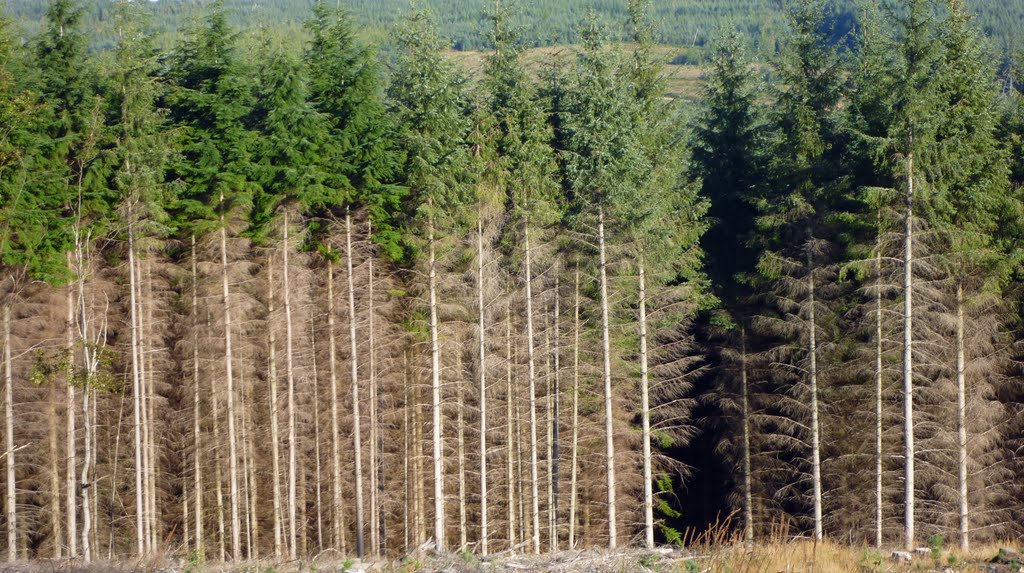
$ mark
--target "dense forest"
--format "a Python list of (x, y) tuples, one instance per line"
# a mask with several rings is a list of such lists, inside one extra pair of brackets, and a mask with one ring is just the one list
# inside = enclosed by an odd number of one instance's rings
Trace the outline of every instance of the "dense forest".
[(112, 5), (112, 48), (92, 51), (83, 3), (53, 0), (38, 33), (25, 43), (12, 20), (0, 20), (0, 325), (4, 482), (0, 503), (7, 558), (124, 558), (169, 553), (200, 561), (299, 558), (323, 554), (399, 556), (416, 547), (483, 553), (675, 543), (716, 521), (747, 542), (777, 535), (912, 547), (935, 535), (960, 544), (1024, 536), (1024, 388), (1020, 363), (1024, 221), (1024, 101), (963, 1), (910, 0), (897, 12), (866, 2), (857, 32), (837, 48), (823, 0), (792, 0), (781, 25), (777, 55), (755, 63), (740, 31), (726, 31), (709, 44), (700, 100), (667, 99), (650, 0), (629, 0), (623, 16), (628, 44), (597, 20), (580, 21), (574, 48), (537, 66), (523, 63), (529, 38), (505, 4), (491, 5), (488, 56), (476, 75), (455, 63), (429, 12), (412, 8), (395, 28), (386, 58), (360, 38), (346, 8), (316, 4), (300, 46), (232, 25), (222, 2), (212, 3), (171, 48), (156, 47), (148, 9), (130, 1)]
[[(702, 49), (725, 28), (739, 30), (746, 46), (755, 54), (766, 56), (778, 54), (787, 27), (784, 3), (777, 0), (664, 0), (652, 5), (652, 19), (659, 42), (671, 45), (678, 50), (677, 59), (679, 63), (703, 63), (708, 50)], [(589, 12), (618, 24), (609, 28), (611, 40), (629, 40), (628, 10), (624, 2), (617, 0), (545, 0), (541, 2), (516, 0), (517, 9), (509, 18), (520, 28), (523, 45), (536, 47), (580, 43), (579, 21)], [(422, 0), (422, 6), (436, 14), (439, 29), (456, 50), (482, 50), (491, 48), (490, 23), (486, 15), (493, 10), (493, 0)], [(224, 0), (230, 24), (243, 28), (264, 27), (271, 32), (302, 37), (304, 30), (303, 23), (312, 16), (316, 0)], [(967, 4), (976, 17), (975, 23), (992, 40), (999, 56), (1024, 51), (1020, 39), (1024, 33), (1024, 4), (999, 0), (975, 0)], [(351, 16), (360, 38), (387, 45), (391, 32), (400, 22), (409, 5), (409, 0), (347, 0), (343, 4)], [(144, 3), (158, 29), (177, 33), (205, 14), (207, 0), (154, 0)], [(864, 16), (861, 6), (856, 0), (829, 0), (830, 12), (825, 22), (833, 43), (842, 42)], [(90, 34), (105, 46), (113, 44), (109, 23), (115, 19), (115, 3), (110, 0), (86, 0), (83, 17)], [(6, 13), (21, 23), (25, 31), (35, 34), (42, 28), (48, 0), (6, 0)], [(885, 5), (898, 6), (903, 3), (886, 1)]]

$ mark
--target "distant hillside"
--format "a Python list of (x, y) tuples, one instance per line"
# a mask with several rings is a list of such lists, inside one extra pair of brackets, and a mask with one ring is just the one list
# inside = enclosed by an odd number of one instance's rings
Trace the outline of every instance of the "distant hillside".
[[(752, 46), (762, 53), (774, 51), (776, 38), (783, 24), (783, 0), (662, 0), (654, 4), (663, 43), (685, 48), (700, 47), (723, 26), (736, 26), (750, 41)], [(627, 0), (516, 0), (522, 14), (520, 23), (529, 42), (535, 46), (571, 43), (575, 40), (575, 28), (592, 10), (607, 22), (612, 33), (621, 32), (626, 15)], [(494, 0), (422, 0), (422, 5), (430, 7), (456, 50), (476, 50), (486, 46), (487, 14), (493, 10)], [(980, 26), (993, 40), (994, 46), (1003, 53), (1024, 48), (1024, 0), (975, 0), (972, 4)], [(298, 29), (310, 13), (315, 0), (225, 0), (236, 24), (246, 26), (269, 23), (270, 28)], [(409, 9), (410, 0), (340, 0), (348, 6), (368, 36), (381, 40)], [(159, 0), (151, 3), (161, 25), (174, 29), (189, 19), (189, 14), (198, 14), (205, 0)], [(35, 32), (48, 0), (6, 0), (6, 12), (21, 20), (28, 33)], [(856, 0), (831, 0), (835, 37), (840, 37), (854, 26), (856, 21)], [(91, 18), (100, 23), (110, 14), (111, 0), (86, 0)]]

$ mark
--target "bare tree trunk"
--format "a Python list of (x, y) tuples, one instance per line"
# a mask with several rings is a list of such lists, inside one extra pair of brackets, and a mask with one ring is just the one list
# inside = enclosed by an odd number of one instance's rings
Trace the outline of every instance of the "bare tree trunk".
[[(133, 396), (133, 427), (135, 455), (135, 492), (136, 514), (136, 540), (138, 557), (146, 553), (146, 514), (144, 500), (145, 488), (143, 483), (145, 467), (144, 462), (142, 413), (143, 409), (143, 395), (141, 342), (140, 337), (141, 320), (137, 295), (140, 277), (136, 275), (137, 270), (135, 262), (134, 229), (129, 222), (129, 238), (128, 253), (129, 257), (131, 340)], [(69, 486), (74, 484), (69, 478)]]
[(554, 367), (552, 383), (554, 388), (551, 395), (552, 417), (551, 430), (552, 434), (551, 449), (551, 485), (552, 489), (551, 528), (551, 551), (558, 551), (559, 547), (558, 520), (559, 496), (559, 465), (560, 449), (559, 445), (560, 387), (560, 373), (561, 369), (560, 354), (560, 294), (559, 271), (556, 267), (554, 274), (554, 344), (553, 353)]
[[(157, 503), (157, 477), (159, 470), (159, 460), (157, 456), (155, 441), (156, 437), (155, 421), (156, 417), (154, 402), (156, 395), (155, 387), (156, 369), (154, 365), (154, 357), (156, 348), (155, 340), (150, 340), (150, 352), (142, 354), (148, 358), (144, 372), (148, 374), (148, 384), (145, 377), (142, 379), (146, 387), (143, 394), (146, 399), (145, 403), (146, 445), (146, 453), (148, 508), (150, 541), (149, 543), (151, 551), (157, 551), (160, 519)], [(153, 309), (152, 278), (151, 265), (147, 264), (147, 279), (145, 283), (148, 295), (145, 302), (146, 312), (146, 319), (144, 324), (148, 326), (148, 334), (152, 335), (154, 322), (153, 317)], [(145, 326), (141, 331), (144, 340), (149, 339)]]
[[(67, 531), (68, 551), (68, 556), (75, 559), (78, 555), (77, 546), (77, 492), (76, 431), (75, 412), (77, 405), (75, 394), (75, 381), (69, 373), (67, 392), (66, 413), (67, 420), (66, 435), (67, 454), (66, 459), (66, 482), (68, 533)], [(73, 365), (74, 331), (75, 321), (73, 288), (69, 284), (67, 294), (67, 309), (66, 352), (69, 365)], [(139, 555), (143, 554), (141, 533), (138, 537), (139, 543)], [(141, 509), (141, 498), (136, 506)], [(68, 257), (69, 267), (71, 263), (70, 253)], [(138, 430), (138, 422), (136, 421), (136, 433)], [(137, 523), (141, 524), (141, 515)], [(136, 465), (140, 467), (137, 458)]]
[(152, 530), (153, 526), (149, 490), (149, 476), (151, 471), (149, 446), (150, 438), (149, 434), (150, 426), (148, 422), (149, 410), (147, 406), (148, 397), (147, 372), (148, 368), (146, 347), (145, 324), (146, 324), (143, 286), (144, 280), (140, 258), (136, 256), (136, 290), (137, 310), (136, 318), (138, 330), (139, 400), (141, 429), (142, 491), (143, 542), (146, 553), (152, 553), (154, 549)]
[(4, 366), (5, 388), (4, 394), (5, 410), (5, 441), (7, 480), (6, 503), (8, 562), (17, 561), (17, 540), (18, 530), (17, 525), (15, 469), (14, 421), (13, 408), (13, 384), (11, 343), (10, 304), (3, 304)]
[(479, 396), (480, 418), (479, 438), (480, 508), (480, 555), (487, 555), (488, 551), (487, 448), (487, 412), (486, 389), (486, 339), (484, 285), (484, 263), (482, 213), (478, 217), (477, 233), (477, 293), (478, 301), (479, 381)]
[(575, 549), (576, 543), (575, 531), (576, 525), (577, 499), (578, 451), (579, 429), (579, 361), (580, 339), (580, 278), (578, 262), (575, 271), (574, 288), (574, 331), (573, 354), (573, 378), (571, 426), (572, 432), (570, 482), (570, 499), (568, 533), (568, 543), (570, 551)]
[(540, 539), (538, 473), (538, 448), (536, 402), (536, 384), (533, 311), (531, 247), (529, 233), (529, 223), (524, 226), (526, 310), (527, 332), (529, 403), (530, 413), (530, 459), (531, 499), (532, 541), (534, 554), (540, 554)]
[(289, 255), (290, 249), (288, 212), (286, 209), (284, 220), (283, 246), (284, 305), (286, 321), (286, 366), (289, 451), (288, 492), (289, 556), (294, 561), (297, 557), (298, 551), (297, 508), (297, 447), (296, 422), (295, 384), (293, 362), (293, 329), (291, 311)]
[(432, 419), (434, 500), (434, 529), (435, 541), (438, 551), (445, 551), (445, 535), (444, 463), (442, 445), (441, 422), (441, 410), (440, 355), (438, 335), (436, 268), (435, 241), (432, 216), (428, 221), (429, 274), (428, 278), (430, 319), (432, 398)]
[[(92, 438), (93, 424), (90, 414), (90, 394), (93, 394), (88, 385), (89, 381), (87, 377), (86, 386), (83, 390), (82, 402), (83, 418), (83, 427), (85, 431), (85, 448), (81, 475), (83, 516), (82, 539), (82, 554), (86, 563), (91, 562), (91, 532), (92, 518), (90, 500), (90, 490), (92, 485), (90, 481), (90, 473), (91, 457), (93, 453), (92, 446)], [(13, 482), (13, 473), (9, 468), (9, 490), (14, 490), (10, 487)], [(91, 377), (93, 373), (89, 367), (86, 376)], [(9, 531), (9, 545), (11, 540)]]
[(506, 304), (506, 425), (506, 445), (507, 449), (506, 462), (508, 528), (509, 550), (516, 545), (516, 536), (517, 526), (516, 521), (517, 513), (516, 509), (515, 466), (515, 448), (513, 406), (513, 371), (511, 301)]
[(966, 404), (966, 386), (965, 371), (966, 367), (963, 284), (959, 279), (956, 286), (956, 356), (957, 402), (958, 451), (958, 473), (959, 489), (958, 493), (959, 511), (960, 543), (961, 550), (966, 553), (969, 549), (969, 526), (967, 449)]
[(269, 254), (267, 263), (268, 283), (268, 311), (267, 318), (269, 366), (270, 397), (272, 464), (272, 479), (274, 546), (274, 555), (277, 560), (281, 560), (284, 554), (283, 517), (280, 462), (279, 399), (277, 369), (276, 346), (274, 323), (274, 296), (273, 255)]
[(226, 228), (223, 215), (221, 215), (221, 260), (225, 341), (225, 361), (227, 388), (227, 412), (229, 453), (230, 505), (231, 513), (232, 559), (239, 559), (241, 550), (238, 493), (237, 443), (236, 430), (236, 416), (234, 400), (233, 360), (232, 347), (232, 327), (228, 275)]
[(223, 495), (223, 474), (222, 461), (220, 453), (222, 445), (220, 429), (220, 421), (219, 402), (215, 388), (211, 391), (212, 401), (212, 410), (214, 422), (214, 443), (215, 470), (217, 509), (218, 541), (219, 559), (222, 562), (226, 560), (225, 536), (225, 517)]
[(640, 346), (640, 373), (643, 465), (644, 499), (643, 503), (644, 517), (645, 546), (649, 549), (654, 548), (654, 537), (651, 442), (648, 359), (647, 336), (646, 283), (644, 259), (641, 255), (639, 262), (639, 324)]
[(413, 396), (414, 404), (412, 413), (413, 417), (414, 469), (415, 493), (415, 505), (416, 543), (417, 547), (422, 546), (426, 541), (426, 528), (425, 489), (426, 477), (423, 456), (423, 430), (420, 409), (421, 402), (419, 389), (418, 385), (413, 388)]
[(312, 378), (314, 391), (314, 441), (316, 508), (317, 517), (316, 521), (317, 547), (318, 553), (324, 550), (322, 500), (321, 457), (320, 407), (319, 386), (319, 375), (316, 358), (316, 333), (315, 322), (311, 321), (310, 326), (312, 357), (312, 368), (313, 374)]
[(553, 455), (554, 451), (553, 434), (553, 428), (555, 420), (553, 416), (553, 381), (551, 365), (550, 334), (550, 321), (547, 314), (545, 314), (544, 350), (545, 360), (545, 413), (547, 417), (545, 425), (546, 450), (545, 454), (547, 470), (546, 489), (547, 499), (546, 499), (548, 542), (549, 552), (553, 552), (557, 543), (555, 531), (554, 496), (554, 476)]
[(344, 551), (343, 536), (342, 497), (341, 490), (341, 466), (338, 387), (336, 364), (335, 311), (334, 302), (334, 283), (333, 262), (330, 251), (327, 262), (328, 280), (327, 306), (328, 320), (329, 352), (329, 364), (331, 391), (331, 432), (332, 454), (332, 499), (334, 542), (334, 547), (339, 550)]
[[(463, 376), (462, 351), (456, 351), (457, 365), (456, 371), (457, 397), (457, 453), (458, 473), (459, 519), (460, 551), (464, 551), (468, 543), (467, 534), (467, 499), (466, 465), (465, 460), (466, 456), (464, 412), (465, 408), (465, 387)], [(461, 338), (457, 333), (455, 337), (456, 348), (462, 349)]]
[(823, 536), (822, 519), (822, 502), (820, 440), (818, 394), (816, 321), (814, 268), (810, 250), (811, 246), (811, 238), (809, 234), (808, 241), (808, 297), (809, 301), (808, 322), (808, 341), (809, 363), (808, 372), (810, 385), (812, 476), (814, 523), (814, 536), (816, 541), (821, 541)]
[(604, 225), (604, 216), (603, 207), (599, 207), (599, 255), (603, 352), (603, 364), (606, 447), (608, 512), (609, 549), (615, 549), (617, 544), (616, 501), (616, 486), (614, 456), (614, 443), (612, 401), (611, 363), (608, 290), (607, 281), (607, 267)]
[(746, 328), (741, 326), (741, 405), (743, 449), (742, 456), (744, 489), (743, 512), (746, 544), (752, 547), (754, 535), (753, 522), (751, 450), (750, 441), (751, 432), (750, 427), (750, 405), (746, 340)]
[[(385, 521), (380, 505), (384, 495), (383, 450), (382, 432), (380, 426), (380, 417), (382, 410), (381, 397), (376, 369), (374, 284), (373, 253), (368, 258), (368, 295), (369, 395), (370, 440), (371, 496), (371, 553), (375, 556), (380, 556), (385, 536)], [(372, 243), (372, 221), (368, 216), (367, 240)]]
[(243, 420), (248, 420), (249, 433), (242, 447), (247, 449), (250, 462), (248, 470), (249, 474), (248, 484), (250, 506), (248, 512), (250, 517), (251, 539), (248, 552), (250, 560), (260, 558), (259, 546), (260, 532), (258, 493), (258, 485), (256, 469), (256, 452), (255, 441), (256, 425), (252, 418), (255, 401), (253, 385), (249, 385), (246, 390), (248, 406), (243, 414)]
[(63, 556), (63, 536), (62, 525), (63, 517), (61, 512), (60, 483), (58, 460), (59, 455), (58, 444), (58, 411), (57, 407), (58, 395), (55, 384), (51, 389), (50, 397), (49, 420), (50, 481), (51, 521), (53, 532), (53, 551), (54, 558), (60, 560)]
[(412, 476), (410, 472), (410, 460), (414, 454), (410, 436), (411, 429), (410, 410), (412, 406), (411, 400), (407, 353), (403, 351), (403, 392), (404, 398), (402, 435), (403, 439), (403, 454), (402, 458), (403, 466), (403, 551), (408, 551), (412, 541), (412, 534), (415, 505), (412, 499)]
[(199, 350), (198, 329), (198, 273), (196, 255), (195, 237), (193, 233), (191, 237), (192, 297), (193, 391), (193, 428), (194, 450), (193, 456), (194, 490), (195, 550), (200, 559), (204, 558), (203, 495), (202, 472), (201, 458), (203, 445), (200, 422), (201, 411)]
[[(881, 285), (877, 284), (875, 296), (876, 310), (876, 329), (875, 336), (876, 340), (875, 389), (875, 455), (875, 516), (876, 520), (875, 543), (876, 548), (881, 548), (883, 541), (883, 414), (883, 366), (882, 295)], [(876, 259), (875, 263), (877, 280), (881, 282), (881, 216), (879, 210), (879, 237), (876, 242)]]
[[(914, 521), (914, 497), (915, 493), (914, 458), (913, 395), (913, 355), (912, 351), (913, 337), (912, 325), (913, 311), (912, 299), (913, 289), (913, 197), (914, 189), (913, 152), (907, 154), (906, 203), (904, 242), (905, 257), (904, 262), (904, 346), (903, 367), (905, 467), (905, 548), (911, 552), (915, 546)], [(908, 135), (908, 149), (912, 149), (912, 136)]]
[(248, 447), (248, 425), (246, 413), (247, 409), (248, 397), (245, 387), (244, 374), (240, 373), (239, 383), (241, 387), (239, 398), (239, 406), (241, 418), (241, 471), (242, 475), (241, 482), (241, 496), (245, 502), (240, 510), (245, 509), (242, 521), (245, 537), (246, 554), (245, 559), (251, 561), (253, 557), (252, 548), (253, 514), (249, 509), (248, 502), (252, 484), (249, 479), (250, 461)]
[(358, 372), (358, 358), (354, 288), (353, 267), (353, 253), (351, 235), (351, 216), (346, 208), (346, 250), (350, 347), (350, 365), (352, 400), (353, 432), (356, 511), (356, 556), (362, 558), (364, 554), (364, 513), (363, 480), (360, 404)]

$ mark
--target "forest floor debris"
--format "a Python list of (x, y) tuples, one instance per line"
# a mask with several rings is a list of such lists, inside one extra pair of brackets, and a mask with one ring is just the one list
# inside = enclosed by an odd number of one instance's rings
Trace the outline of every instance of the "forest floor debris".
[(467, 552), (439, 554), (424, 551), (392, 561), (322, 559), (275, 563), (269, 561), (240, 564), (190, 564), (171, 558), (134, 562), (99, 562), (90, 564), (44, 561), (11, 565), (0, 564), (0, 573), (373, 573), (525, 573), (544, 572), (567, 573), (916, 573), (1024, 573), (1020, 552), (1006, 544), (978, 547), (966, 554), (933, 545), (927, 552), (914, 551), (910, 562), (892, 558), (898, 551), (883, 552), (870, 548), (844, 545), (828, 542), (795, 541), (748, 546), (740, 543), (691, 550), (666, 547), (650, 550), (632, 548), (613, 551), (592, 549), (541, 554), (503, 553), (482, 557)]

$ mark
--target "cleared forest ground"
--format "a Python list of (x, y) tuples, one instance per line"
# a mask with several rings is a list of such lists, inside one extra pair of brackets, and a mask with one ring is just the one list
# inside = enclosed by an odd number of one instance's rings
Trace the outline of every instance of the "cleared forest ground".
[(304, 560), (281, 563), (262, 561), (231, 565), (190, 563), (177, 559), (156, 559), (139, 562), (99, 562), (86, 565), (69, 562), (40, 561), (29, 564), (0, 566), (0, 572), (36, 573), (53, 572), (82, 573), (270, 573), (328, 572), (335, 573), (415, 573), (424, 572), (469, 573), (483, 572), (644, 573), (901, 573), (930, 572), (953, 573), (1012, 573), (1024, 571), (1015, 542), (976, 547), (966, 554), (940, 547), (920, 549), (909, 563), (897, 559), (891, 549), (881, 552), (871, 548), (799, 540), (786, 543), (758, 544), (749, 549), (742, 543), (693, 549), (663, 547), (652, 551), (639, 549), (566, 551), (538, 555), (501, 553), (481, 558), (470, 553), (436, 555), (423, 552), (396, 560), (338, 560), (325, 553), (312, 561)]

